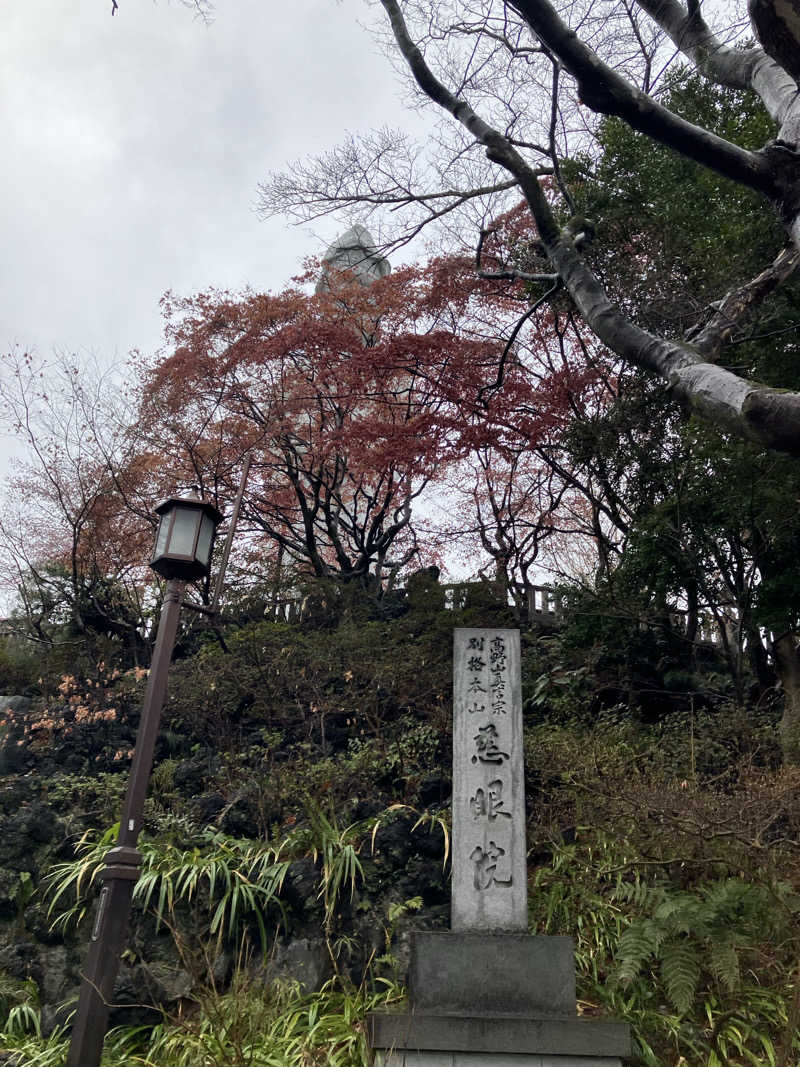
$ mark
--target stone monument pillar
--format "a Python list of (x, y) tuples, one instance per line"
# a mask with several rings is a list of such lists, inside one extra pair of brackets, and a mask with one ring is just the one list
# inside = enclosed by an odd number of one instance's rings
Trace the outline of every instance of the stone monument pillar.
[(453, 845), (451, 930), (456, 931), (514, 931), (527, 933), (528, 925), (519, 631), (458, 630), (454, 640), (452, 841)]
[(378, 1067), (618, 1067), (631, 1050), (628, 1026), (611, 1020), (586, 1020), (577, 1018), (573, 946), (571, 938), (528, 935), (524, 781), (520, 668), (520, 639), (518, 630), (456, 629), (454, 635), (454, 703), (452, 833), (452, 910), (450, 931), (419, 931), (412, 935), (408, 1002), (403, 1011), (376, 1013), (369, 1017), (370, 1040)]

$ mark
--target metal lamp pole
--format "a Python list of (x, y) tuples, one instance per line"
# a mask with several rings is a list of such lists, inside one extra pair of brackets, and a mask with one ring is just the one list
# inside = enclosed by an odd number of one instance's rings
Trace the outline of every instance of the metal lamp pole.
[[(208, 575), (215, 530), (222, 516), (215, 506), (193, 496), (169, 498), (155, 509), (161, 518), (151, 567), (168, 579), (161, 613), (117, 843), (108, 851), (100, 878), (103, 883), (95, 918), (65, 1067), (99, 1067), (121, 955), (125, 943), (134, 887), (139, 877), (142, 857), (136, 846), (142, 825), (144, 805), (167, 687), (168, 675), (187, 581)], [(184, 604), (215, 615), (250, 464), (247, 456), (211, 607)]]
[(133, 888), (140, 875), (141, 855), (136, 846), (142, 823), (142, 815), (166, 691), (168, 674), (179, 621), (185, 581), (171, 578), (167, 585), (137, 737), (135, 750), (117, 845), (109, 850), (100, 878), (104, 882), (93, 927), (67, 1061), (67, 1067), (97, 1067), (100, 1063), (114, 987), (126, 938)]

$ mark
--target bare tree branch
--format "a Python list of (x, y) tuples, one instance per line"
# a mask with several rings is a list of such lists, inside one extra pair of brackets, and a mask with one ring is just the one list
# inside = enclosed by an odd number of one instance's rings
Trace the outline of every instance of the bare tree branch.
[(512, 0), (512, 5), (522, 16), (536, 35), (561, 61), (577, 81), (581, 100), (594, 111), (623, 118), (630, 126), (735, 181), (773, 196), (778, 194), (774, 173), (768, 162), (760, 155), (741, 148), (712, 133), (682, 119), (633, 86), (623, 77), (605, 63), (560, 19), (552, 5), (545, 0)]
[(677, 0), (637, 0), (638, 5), (664, 29), (676, 46), (696, 67), (699, 71), (718, 84), (740, 89), (752, 88), (759, 96), (772, 117), (780, 124), (784, 123), (792, 108), (797, 102), (797, 83), (761, 48), (734, 49), (727, 46), (713, 33), (700, 14), (699, 5), (687, 12)]
[[(434, 76), (408, 32), (397, 0), (381, 0), (400, 50), (421, 89), (435, 102), (454, 116), (484, 146), (488, 158), (501, 165), (518, 179), (550, 261), (584, 318), (600, 340), (621, 357), (667, 380), (675, 398), (730, 432), (755, 441), (764, 446), (800, 455), (800, 395), (753, 383), (701, 359), (695, 349), (651, 335), (627, 320), (609, 299), (598, 280), (581, 259), (573, 242), (562, 235), (536, 175), (509, 140), (483, 120), (465, 100), (452, 93)], [(536, 10), (550, 9), (543, 2)]]
[(550, 289), (531, 305), (516, 323), (505, 345), (499, 361), (497, 374), (495, 382), (490, 385), (482, 387), (478, 393), (478, 403), (485, 404), (484, 397), (487, 392), (492, 392), (501, 388), (504, 380), (506, 363), (510, 351), (524, 324), (557, 292), (561, 285), (560, 277), (556, 276)]

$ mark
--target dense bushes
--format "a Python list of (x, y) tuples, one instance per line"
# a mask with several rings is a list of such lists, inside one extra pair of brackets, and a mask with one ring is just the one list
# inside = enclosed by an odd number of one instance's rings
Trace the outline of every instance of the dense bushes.
[[(145, 989), (164, 1016), (131, 1005), (117, 1013), (106, 1062), (183, 1066), (364, 1063), (363, 1013), (372, 1004), (398, 995), (410, 926), (445, 926), (448, 920), (451, 646), (453, 625), (475, 624), (475, 616), (421, 607), (393, 620), (345, 621), (332, 630), (253, 620), (208, 641), (173, 665), (170, 694), (146, 812), (145, 861), (122, 980)], [(731, 700), (713, 650), (688, 665), (675, 658), (649, 666), (633, 655), (633, 667), (652, 670), (664, 704), (642, 703), (612, 642), (604, 645), (596, 629), (581, 643), (578, 624), (562, 634), (524, 634), (523, 669), (531, 930), (576, 936), (580, 1009), (586, 1014), (609, 1014), (632, 1022), (640, 1067), (791, 1064), (796, 1051), (799, 863), (800, 772), (780, 764), (775, 710), (767, 700), (744, 708)], [(62, 987), (73, 994), (87, 935), (81, 912), (93, 902), (93, 877), (119, 809), (144, 672), (117, 673), (96, 667), (89, 675), (42, 679), (43, 697), (28, 710), (6, 716), (5, 750), (17, 760), (0, 796), (0, 898), (3, 1046), (25, 1064), (56, 1065), (64, 1051), (54, 1024), (65, 1021), (43, 994), (48, 961), (65, 958)], [(305, 951), (311, 986), (302, 993), (276, 962)], [(671, 687), (668, 671), (691, 666), (692, 688)]]

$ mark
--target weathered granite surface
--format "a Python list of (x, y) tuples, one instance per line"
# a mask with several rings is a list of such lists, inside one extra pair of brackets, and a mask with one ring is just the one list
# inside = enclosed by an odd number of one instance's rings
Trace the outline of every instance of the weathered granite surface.
[(414, 1011), (421, 1014), (490, 1016), (517, 1015), (545, 1015), (576, 1016), (576, 1002), (573, 940), (567, 937), (539, 936), (517, 933), (456, 933), (444, 931), (417, 931), (412, 934), (408, 984)]
[(421, 1052), (532, 1054), (556, 1056), (621, 1058), (630, 1055), (630, 1037), (628, 1025), (614, 1021), (577, 1018), (496, 1017), (492, 1018), (477, 1017), (418, 1015), (413, 1012), (376, 1014), (368, 1018), (371, 1046), (376, 1049)]
[(499, 930), (528, 932), (524, 783), (520, 670), (520, 639), (518, 630), (457, 628), (454, 634), (453, 747), (453, 798), (452, 901), (451, 924), (452, 931), (484, 931)]
[(530, 936), (527, 931), (527, 884), (519, 630), (460, 629), (454, 633), (454, 685), (452, 903), (451, 932), (418, 931), (412, 935), (409, 975), (409, 1001), (405, 1012), (377, 1012), (368, 1017), (369, 1039), (378, 1067), (621, 1067), (621, 1059), (631, 1054), (628, 1024), (577, 1017), (573, 945), (570, 938)]

